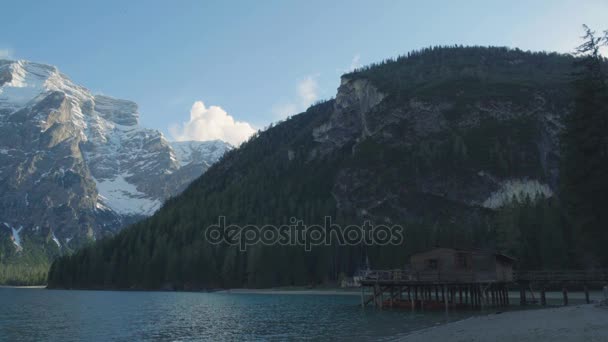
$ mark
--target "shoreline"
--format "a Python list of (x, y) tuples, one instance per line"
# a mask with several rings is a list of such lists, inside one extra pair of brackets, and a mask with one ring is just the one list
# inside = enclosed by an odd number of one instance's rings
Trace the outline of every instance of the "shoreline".
[[(132, 288), (62, 288), (48, 287), (48, 285), (0, 285), (0, 289), (41, 289), (52, 290), (75, 291), (105, 291), (128, 292), (173, 292), (196, 293), (237, 294), (260, 294), (281, 295), (285, 294), (290, 295), (336, 295), (361, 296), (361, 288), (324, 287), (312, 288), (296, 286), (290, 287), (290, 286), (270, 288), (219, 288), (197, 289), (168, 289), (164, 288), (154, 289)], [(546, 291), (546, 297), (549, 305), (561, 305), (562, 299), (562, 293), (559, 291)], [(578, 291), (573, 291), (568, 294), (570, 300), (576, 301), (570, 305), (581, 304), (585, 298), (584, 292)], [(511, 301), (511, 305), (516, 305), (519, 298), (519, 292), (511, 290), (508, 294)], [(603, 298), (603, 293), (599, 290), (590, 290), (591, 300), (596, 299)], [(369, 295), (368, 291), (365, 295)], [(537, 304), (530, 304), (533, 306)]]
[(567, 306), (540, 308), (532, 310), (516, 310), (481, 316), (477, 316), (415, 331), (399, 338), (399, 340), (410, 342), (422, 342), (448, 340), (460, 342), (471, 341), (495, 341), (499, 342), (516, 341), (538, 341), (542, 342), (565, 341), (604, 341), (608, 333), (608, 307), (595, 304), (583, 304)]
[(281, 295), (285, 294), (294, 295), (348, 295), (352, 296), (356, 295), (360, 297), (361, 293), (360, 289), (354, 289), (356, 290), (337, 288), (317, 289), (295, 288), (279, 288), (255, 289), (235, 288), (237, 289), (227, 289), (215, 291), (214, 293), (225, 294), (270, 294)]
[(23, 285), (0, 285), (0, 288), (19, 289), (46, 289), (47, 287), (47, 285), (27, 285), (21, 286)]

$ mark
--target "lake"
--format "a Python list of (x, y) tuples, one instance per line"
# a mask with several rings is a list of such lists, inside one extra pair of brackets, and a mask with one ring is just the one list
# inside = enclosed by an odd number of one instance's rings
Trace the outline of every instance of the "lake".
[(345, 340), (394, 340), (414, 330), (464, 318), (481, 312), (467, 312), (451, 313), (447, 318), (444, 312), (412, 312), (408, 310), (376, 310), (372, 307), (360, 308), (360, 297), (356, 295), (297, 294), (252, 294), (181, 292), (64, 291), (58, 290), (12, 288), (0, 288), (0, 341), (136, 341), (143, 340), (166, 341), (233, 340), (282, 340), (299, 338)]
[[(390, 340), (416, 329), (445, 322), (445, 313), (412, 313), (408, 311), (380, 311), (369, 307), (364, 310), (359, 307), (360, 297), (351, 295), (238, 294), (182, 292), (126, 292), (104, 291), (73, 291), (34, 289), (0, 288), (0, 341), (133, 341), (144, 340), (167, 341), (292, 339), (305, 336), (312, 339), (362, 340), (381, 339)], [(449, 319), (463, 318), (460, 314)]]

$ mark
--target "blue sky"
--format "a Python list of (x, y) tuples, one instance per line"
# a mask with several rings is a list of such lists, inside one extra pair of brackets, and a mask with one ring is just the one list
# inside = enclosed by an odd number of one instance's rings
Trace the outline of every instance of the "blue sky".
[(212, 105), (218, 116), (229, 114), (236, 120), (249, 123), (257, 130), (289, 113), (302, 111), (310, 102), (334, 96), (341, 74), (353, 66), (363, 65), (430, 45), (454, 44), (503, 45), (525, 49), (569, 52), (577, 44), (583, 22), (600, 31), (608, 28), (608, 0), (500, 1), (330, 1), (123, 1), (19, 1), (3, 2), (0, 26), (0, 56), (54, 64), (75, 81), (97, 93), (133, 100), (139, 104), (142, 125), (163, 131), (168, 137), (205, 139), (205, 122), (189, 131), (183, 126), (168, 128), (188, 121), (196, 101), (205, 102), (197, 107), (200, 115), (208, 115)]

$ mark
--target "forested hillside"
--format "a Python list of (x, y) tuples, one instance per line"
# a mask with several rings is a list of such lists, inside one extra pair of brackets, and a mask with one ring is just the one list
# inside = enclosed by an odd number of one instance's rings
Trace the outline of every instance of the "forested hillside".
[[(266, 129), (226, 155), (180, 195), (166, 202), (156, 214), (113, 236), (54, 262), (49, 275), (49, 287), (86, 288), (196, 289), (226, 287), (260, 287), (332, 283), (354, 272), (367, 256), (373, 268), (403, 267), (409, 254), (437, 245), (496, 250), (518, 257), (518, 267), (529, 269), (582, 267), (582, 263), (603, 264), (606, 256), (597, 251), (582, 254), (578, 231), (560, 198), (561, 139), (565, 120), (576, 112), (577, 88), (573, 84), (578, 59), (569, 55), (527, 52), (497, 47), (455, 47), (427, 48), (344, 75), (336, 98), (314, 105), (305, 112)], [(402, 246), (318, 246), (308, 253), (302, 246), (252, 246), (244, 253), (235, 246), (209, 244), (204, 237), (205, 228), (217, 222), (220, 215), (233, 224), (287, 224), (292, 216), (309, 224), (322, 223), (326, 215), (340, 225), (360, 224), (367, 219), (376, 224), (399, 224), (406, 228)]]

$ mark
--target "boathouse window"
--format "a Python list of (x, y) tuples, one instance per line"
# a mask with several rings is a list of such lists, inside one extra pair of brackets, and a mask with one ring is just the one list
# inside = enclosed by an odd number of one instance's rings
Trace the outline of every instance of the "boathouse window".
[(437, 270), (438, 268), (438, 260), (436, 259), (427, 259), (426, 262), (426, 268), (429, 270)]

